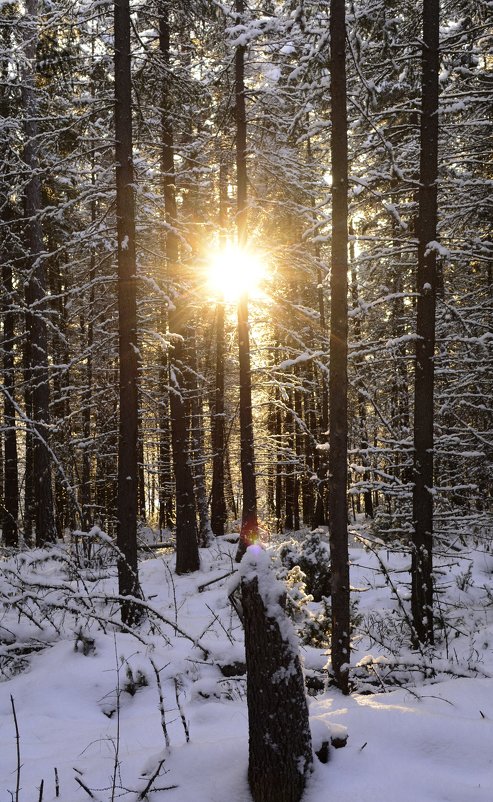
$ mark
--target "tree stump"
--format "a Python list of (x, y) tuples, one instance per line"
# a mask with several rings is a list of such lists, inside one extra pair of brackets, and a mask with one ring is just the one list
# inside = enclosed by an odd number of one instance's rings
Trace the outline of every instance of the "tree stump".
[(248, 779), (254, 802), (299, 802), (312, 766), (312, 749), (307, 704), (296, 636), (285, 611), (285, 592), (283, 586), (272, 575), (269, 557), (259, 546), (248, 547), (240, 568), (245, 637), (247, 676), (247, 698), (249, 722), (249, 760)]

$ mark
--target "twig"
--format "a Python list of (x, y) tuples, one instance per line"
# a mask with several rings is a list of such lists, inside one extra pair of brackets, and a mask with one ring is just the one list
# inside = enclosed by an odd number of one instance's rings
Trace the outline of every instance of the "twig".
[(80, 786), (92, 799), (96, 799), (96, 798), (92, 792), (82, 781), (79, 777), (75, 776), (74, 775), (74, 779)]
[(44, 786), (44, 779), (42, 779), (40, 784), (39, 791), (38, 802), (42, 802), (43, 798)]
[(170, 746), (170, 741), (166, 723), (165, 715), (165, 711), (164, 700), (159, 670), (156, 665), (153, 659), (149, 658), (151, 664), (155, 673), (159, 697), (159, 706), (161, 722), (161, 726), (163, 731), (166, 746), (169, 750)]
[[(136, 799), (136, 802), (142, 802), (146, 797), (151, 788), (152, 785), (159, 775), (161, 769), (165, 761), (164, 756), (159, 762), (157, 767), (149, 779), (145, 787), (141, 790)], [(168, 790), (179, 787), (174, 785), (158, 790)]]
[(173, 575), (166, 560), (162, 560), (166, 570), (167, 570), (172, 590), (174, 606), (175, 619), (174, 624), (177, 628), (178, 616), (178, 609), (176, 593), (176, 588)]
[(59, 799), (60, 793), (59, 780), (57, 768), (55, 766), (54, 770), (55, 780), (55, 797)]
[(20, 739), (20, 738), (17, 718), (14, 699), (12, 695), (10, 695), (12, 711), (13, 715), (16, 735), (16, 752), (17, 758), (16, 777), (16, 781), (15, 802), (19, 802), (20, 785), (21, 767)]
[(218, 615), (214, 612), (210, 606), (206, 603), (206, 605), (205, 605), (210, 611), (213, 614), (214, 618), (212, 623), (217, 622), (223, 630), (231, 644), (233, 645), (234, 641), (231, 635), (226, 629), (222, 623)]
[(175, 695), (178, 711), (179, 711), (186, 738), (187, 744), (190, 740), (190, 736), (188, 727), (184, 713), (183, 709), (179, 700), (178, 683), (177, 679), (175, 676), (174, 679)]
[(116, 665), (117, 680), (116, 695), (117, 730), (116, 735), (116, 739), (113, 769), (111, 796), (111, 802), (115, 801), (116, 785), (119, 763), (120, 726), (120, 697), (121, 693), (119, 671), (120, 673), (120, 667), (118, 664), (118, 657), (116, 635), (114, 635), (114, 642)]
[[(398, 605), (410, 630), (411, 634), (415, 635), (415, 627), (404, 605), (396, 586), (393, 581), (388, 570), (380, 556), (377, 549), (373, 546), (372, 542), (368, 538), (352, 533), (355, 539), (359, 541), (373, 553), (379, 564), (382, 572), (391, 589), (395, 595)], [(425, 656), (421, 643), (417, 642), (417, 647), (423, 659)]]
[(234, 569), (225, 574), (221, 575), (221, 576), (200, 585), (199, 585), (197, 589), (200, 594), (205, 588), (222, 580), (230, 576), (236, 572), (238, 568), (234, 568)]

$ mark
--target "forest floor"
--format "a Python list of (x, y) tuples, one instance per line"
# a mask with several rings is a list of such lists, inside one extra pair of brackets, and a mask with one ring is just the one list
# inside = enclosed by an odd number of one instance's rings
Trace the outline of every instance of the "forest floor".
[[(202, 571), (178, 578), (173, 572), (174, 556), (164, 550), (142, 558), (140, 574), (149, 616), (135, 633), (116, 632), (115, 571), (111, 562), (78, 569), (63, 547), (4, 558), (0, 578), (0, 667), (4, 675), (0, 688), (0, 802), (80, 802), (148, 799), (161, 802), (251, 802), (247, 782), (248, 728), (244, 677), (233, 667), (233, 676), (225, 677), (219, 667), (244, 661), (242, 627), (228, 599), (228, 578), (208, 585), (199, 593), (200, 586), (233, 570), (235, 545), (219, 538), (210, 548), (201, 550)], [(330, 686), (309, 697), (310, 716), (316, 738), (323, 722), (336, 735), (348, 734), (346, 747), (332, 750), (327, 765), (316, 761), (303, 802), (353, 802), (383, 799), (402, 802), (490, 802), (493, 798), (493, 556), (485, 544), (456, 545), (436, 558), (439, 627), (436, 646), (420, 653), (408, 647), (409, 555), (372, 539), (360, 539), (356, 531), (351, 550), (351, 583), (354, 590), (353, 674), (355, 690), (346, 698)], [(327, 646), (319, 635), (317, 645), (300, 643), (306, 675), (320, 682), (326, 676)], [(322, 607), (305, 598), (298, 625), (302, 633), (308, 620), (321, 615)]]

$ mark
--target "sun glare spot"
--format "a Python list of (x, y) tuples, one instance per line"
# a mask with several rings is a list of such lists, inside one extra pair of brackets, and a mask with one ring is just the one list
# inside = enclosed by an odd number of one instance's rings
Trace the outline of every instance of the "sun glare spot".
[(250, 297), (258, 297), (261, 293), (261, 285), (266, 276), (266, 267), (261, 255), (253, 250), (245, 249), (230, 244), (220, 249), (212, 251), (208, 259), (207, 281), (211, 291), (222, 296), (227, 303), (236, 303), (245, 293)]

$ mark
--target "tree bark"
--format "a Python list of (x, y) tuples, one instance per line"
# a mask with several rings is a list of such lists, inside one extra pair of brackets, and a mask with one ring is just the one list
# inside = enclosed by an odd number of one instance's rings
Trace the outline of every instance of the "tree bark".
[[(3, 409), (4, 439), (2, 474), (3, 503), (1, 519), (3, 542), (7, 547), (16, 547), (18, 542), (19, 485), (18, 476), (18, 459), (15, 408), (15, 355), (14, 342), (16, 321), (14, 287), (12, 266), (13, 244), (9, 235), (9, 228), (15, 216), (14, 206), (6, 200), (10, 187), (10, 182), (7, 176), (11, 143), (6, 136), (6, 141), (0, 144), (0, 158), (3, 168), (0, 172), (0, 196), (4, 199), (1, 212), (2, 229), (0, 235), (0, 255), (2, 262), (2, 310), (3, 314), (2, 361), (4, 393)], [(9, 67), (8, 53), (11, 44), (9, 26), (6, 26), (0, 35), (0, 45), (2, 49), (2, 56), (0, 60), (0, 120), (3, 124), (12, 114), (11, 101), (7, 86)], [(16, 14), (12, 7), (11, 14)], [(7, 12), (7, 20), (11, 15)]]
[(416, 348), (414, 411), (414, 474), (413, 507), (414, 533), (412, 559), (412, 610), (415, 640), (421, 643), (433, 643), (433, 596), (432, 573), (433, 517), (433, 476), (434, 368), (436, 298), (437, 280), (436, 251), (431, 244), (436, 241), (437, 227), (438, 128), (439, 60), (439, 0), (427, 0), (423, 5), (422, 92), (420, 143), (420, 181), (418, 197), (419, 208), (417, 226), (418, 244)]
[[(240, 537), (236, 560), (240, 561), (247, 547), (254, 542), (258, 535), (257, 502), (252, 405), (248, 300), (246, 292), (240, 299), (238, 305), (238, 340), (239, 350), (240, 416), (241, 471), (243, 504)], [(248, 235), (247, 214), (247, 169), (246, 156), (247, 134), (244, 71), (245, 46), (237, 45), (235, 53), (236, 149), (237, 193), (237, 222), (238, 242), (240, 248), (246, 248)], [(235, 0), (235, 10), (239, 24), (245, 9), (244, 0)]]
[(24, 160), (30, 175), (24, 195), (25, 235), (27, 254), (28, 280), (26, 286), (26, 320), (28, 340), (29, 378), (31, 383), (32, 419), (32, 464), (34, 519), (37, 545), (41, 546), (56, 539), (51, 469), (52, 465), (49, 441), (50, 411), (50, 393), (48, 363), (48, 333), (43, 311), (46, 294), (46, 269), (43, 257), (43, 236), (39, 216), (42, 206), (42, 197), (38, 158), (38, 114), (34, 80), (36, 72), (37, 14), (37, 0), (26, 0), (25, 57), (31, 71), (23, 76), (23, 103), (25, 115), (25, 135)]
[(312, 750), (307, 705), (302, 671), (298, 655), (279, 623), (279, 617), (285, 617), (284, 607), (285, 597), (280, 597), (277, 605), (279, 615), (274, 618), (267, 610), (262, 596), (259, 592), (259, 577), (249, 573), (242, 581), (242, 594), (244, 617), (247, 675), (247, 697), (249, 724), (249, 761), (248, 776), (250, 788), (254, 802), (298, 802), (302, 795), (312, 764)]
[(224, 463), (225, 435), (224, 374), (224, 326), (225, 314), (224, 303), (219, 302), (216, 307), (216, 357), (214, 403), (212, 413), (212, 434), (213, 468), (211, 499), (211, 525), (213, 533), (219, 536), (224, 535), (227, 514), (224, 487), (225, 481)]
[(329, 410), (330, 422), (329, 451), (329, 521), (332, 570), (331, 581), (332, 613), (332, 633), (331, 648), (332, 670), (336, 684), (345, 693), (349, 693), (348, 678), (350, 651), (349, 576), (347, 518), (347, 444), (348, 432), (347, 409), (347, 356), (348, 326), (347, 303), (348, 277), (348, 201), (347, 197), (348, 173), (345, 43), (345, 0), (331, 0), (330, 32), (331, 50), (330, 60), (332, 113), (331, 146), (332, 181), (332, 236), (331, 291)]
[[(117, 542), (121, 554), (118, 563), (119, 591), (122, 596), (139, 596), (137, 552), (137, 517), (138, 483), (137, 448), (138, 428), (138, 352), (137, 329), (135, 212), (132, 131), (131, 67), (130, 44), (130, 17), (129, 0), (118, 0), (114, 7), (115, 57), (115, 146), (116, 168), (116, 207), (118, 250), (119, 372), (119, 428), (118, 451)], [(138, 617), (136, 606), (124, 601), (121, 612), (124, 623), (133, 623)]]
[[(191, 467), (185, 398), (186, 384), (182, 373), (186, 358), (185, 340), (186, 334), (186, 311), (180, 298), (167, 314), (173, 349), (170, 358), (169, 380), (170, 386), (170, 407), (173, 463), (176, 489), (176, 574), (182, 574), (198, 570), (200, 565), (193, 476)], [(169, 114), (169, 93), (166, 83), (170, 76), (165, 76), (163, 85), (162, 116), (162, 150), (161, 154), (166, 222), (169, 226), (166, 239), (166, 258), (170, 277), (176, 279), (179, 259), (178, 237), (176, 233), (177, 215), (173, 150), (173, 131)], [(160, 51), (165, 66), (169, 66), (170, 36), (167, 8), (163, 6), (160, 18)]]
[(199, 378), (199, 368), (197, 348), (195, 333), (190, 326), (188, 333), (188, 351), (190, 406), (190, 448), (193, 470), (194, 487), (198, 519), (198, 541), (203, 548), (210, 545), (213, 535), (209, 513), (206, 483), (204, 430), (202, 401), (204, 389)]
[(13, 308), (13, 291), (12, 270), (9, 260), (5, 258), (2, 269), (4, 302), (3, 349), (4, 418), (4, 451), (3, 500), (2, 531), (4, 544), (9, 547), (14, 547), (18, 545), (18, 529), (19, 491), (17, 464), (18, 459), (15, 414), (15, 399), (14, 352), (13, 348), (15, 331), (15, 322)]

